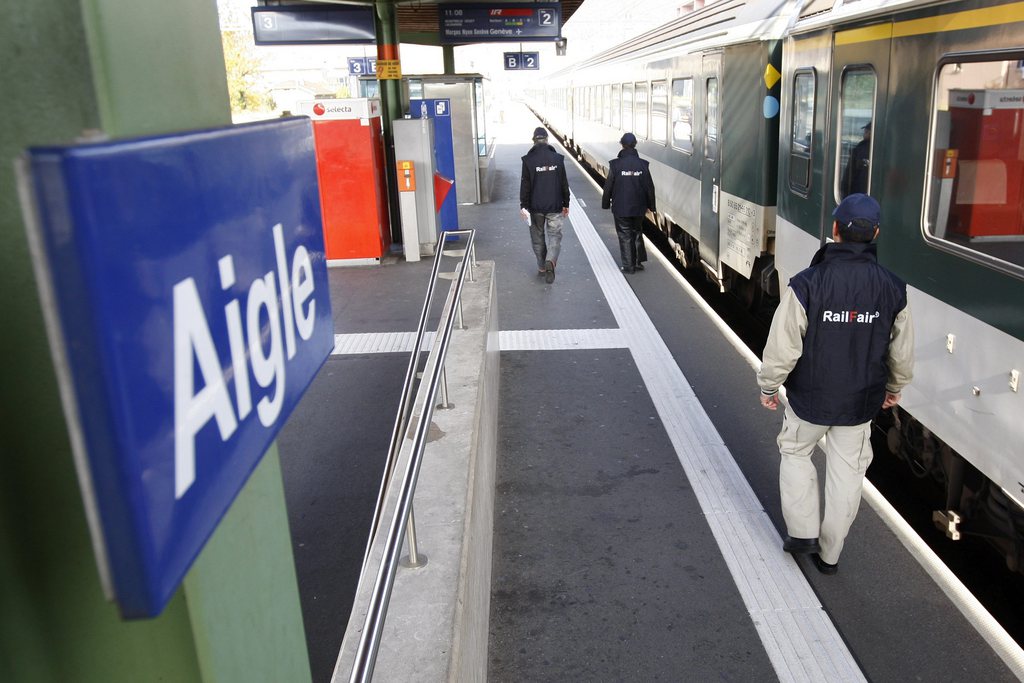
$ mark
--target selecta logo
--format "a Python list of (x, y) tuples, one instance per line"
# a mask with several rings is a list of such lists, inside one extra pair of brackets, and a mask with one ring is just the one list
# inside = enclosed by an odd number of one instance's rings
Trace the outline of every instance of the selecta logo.
[(312, 112), (317, 116), (323, 116), (329, 114), (349, 114), (353, 113), (353, 108), (351, 105), (343, 104), (337, 104), (317, 102), (311, 108)]

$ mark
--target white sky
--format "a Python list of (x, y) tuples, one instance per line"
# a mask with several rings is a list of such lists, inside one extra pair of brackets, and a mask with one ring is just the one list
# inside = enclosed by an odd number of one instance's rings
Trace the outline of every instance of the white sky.
[[(562, 34), (568, 42), (567, 56), (555, 57), (553, 43), (523, 43), (522, 50), (540, 52), (542, 73), (556, 71), (674, 18), (681, 0), (585, 0), (570, 21), (563, 26)], [(375, 46), (264, 46), (255, 48), (265, 67), (272, 70), (308, 68), (317, 69), (346, 69), (348, 56), (375, 56)], [(519, 50), (519, 43), (492, 43), (455, 48), (456, 71), (482, 73), (496, 83), (524, 84), (537, 77), (535, 72), (504, 72), (502, 52)], [(440, 47), (402, 44), (401, 51), (403, 73), (440, 73), (444, 70)], [(218, 0), (222, 29), (234, 28), (252, 32), (249, 8), (257, 5), (256, 0)]]

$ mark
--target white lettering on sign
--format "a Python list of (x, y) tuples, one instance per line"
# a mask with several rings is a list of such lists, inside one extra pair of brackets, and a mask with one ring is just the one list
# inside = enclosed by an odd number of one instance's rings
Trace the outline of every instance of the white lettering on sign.
[[(313, 336), (316, 308), (312, 264), (307, 248), (299, 244), (294, 251), (289, 272), (284, 246), (282, 225), (272, 227), (277, 271), (270, 271), (250, 284), (245, 304), (245, 326), (243, 331), (240, 300), (232, 299), (224, 305), (224, 317), (228, 333), (228, 349), (231, 361), (230, 373), (222, 372), (218, 351), (193, 277), (185, 278), (173, 287), (173, 322), (175, 405), (175, 498), (180, 499), (195, 481), (195, 437), (211, 420), (215, 420), (222, 442), (227, 442), (252, 411), (253, 399), (250, 383), (250, 368), (257, 385), (267, 392), (256, 402), (256, 413), (261, 424), (269, 428), (279, 417), (285, 394), (285, 362), (296, 355), (296, 333), (305, 342)], [(227, 254), (218, 261), (222, 291), (228, 292), (236, 283), (233, 257)], [(233, 404), (225, 380), (229, 377), (234, 379), (235, 399)], [(195, 371), (198, 366), (202, 387), (197, 393)]]
[(823, 313), (822, 322), (858, 323), (867, 324), (872, 324), (881, 315), (878, 311), (871, 313), (863, 313), (856, 310), (834, 312), (826, 309)]

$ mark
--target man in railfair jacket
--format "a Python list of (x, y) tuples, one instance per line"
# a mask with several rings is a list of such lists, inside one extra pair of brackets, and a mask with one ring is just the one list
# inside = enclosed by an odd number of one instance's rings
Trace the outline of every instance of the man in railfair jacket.
[(602, 197), (602, 208), (612, 210), (620, 247), (621, 271), (625, 273), (633, 273), (638, 270), (645, 270), (642, 261), (647, 259), (643, 243), (642, 225), (646, 212), (656, 210), (654, 186), (647, 161), (640, 158), (636, 148), (637, 140), (634, 134), (627, 131), (620, 140), (622, 148), (616, 159), (609, 160), (609, 170)]
[(545, 128), (539, 127), (534, 130), (533, 140), (534, 145), (523, 158), (520, 195), (522, 215), (529, 220), (532, 244), (537, 260), (539, 274), (544, 274), (547, 284), (555, 280), (555, 269), (560, 249), (563, 221), (568, 212), (570, 196), (563, 156), (557, 153), (548, 143), (548, 134)]
[[(791, 553), (810, 553), (818, 571), (834, 575), (847, 533), (858, 511), (864, 474), (872, 458), (869, 424), (879, 409), (895, 406), (900, 400), (902, 388), (911, 381), (913, 365), (913, 333), (905, 283), (877, 263), (874, 239), (879, 233), (880, 207), (872, 197), (858, 193), (847, 196), (834, 211), (833, 239), (813, 257), (811, 266), (792, 278), (774, 317), (758, 377), (761, 405), (773, 411), (779, 406), (778, 387), (786, 385), (788, 401), (783, 426), (777, 440), (781, 454), (780, 485), (782, 509), (787, 528), (784, 550)], [(826, 476), (824, 517), (820, 513), (817, 473), (810, 457), (818, 440), (826, 436)]]

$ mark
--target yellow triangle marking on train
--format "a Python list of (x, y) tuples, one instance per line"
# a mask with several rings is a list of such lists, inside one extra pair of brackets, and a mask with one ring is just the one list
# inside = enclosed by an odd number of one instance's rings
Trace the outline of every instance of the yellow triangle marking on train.
[(767, 88), (771, 89), (781, 78), (781, 74), (770, 62), (766, 67), (764, 75), (764, 80)]

